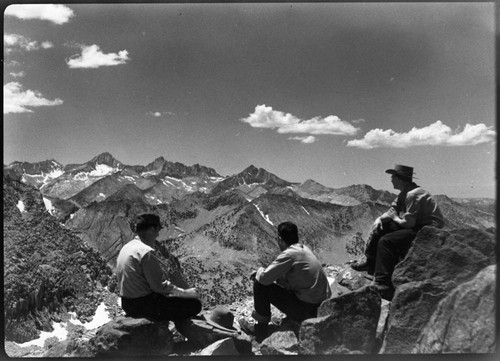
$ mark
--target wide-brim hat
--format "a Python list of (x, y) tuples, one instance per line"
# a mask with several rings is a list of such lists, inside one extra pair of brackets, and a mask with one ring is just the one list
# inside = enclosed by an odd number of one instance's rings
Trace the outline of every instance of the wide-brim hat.
[(234, 316), (232, 312), (227, 309), (223, 307), (218, 307), (213, 309), (210, 314), (204, 313), (201, 315), (205, 318), (206, 322), (217, 328), (230, 332), (235, 332), (239, 331), (233, 326)]
[(410, 181), (413, 177), (413, 167), (406, 166), (404, 165), (396, 164), (393, 169), (388, 169), (384, 172), (391, 174), (410, 179)]

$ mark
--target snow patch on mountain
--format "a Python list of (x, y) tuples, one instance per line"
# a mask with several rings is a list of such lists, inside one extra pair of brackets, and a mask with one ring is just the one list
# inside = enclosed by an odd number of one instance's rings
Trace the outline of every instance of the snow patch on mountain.
[(51, 200), (50, 200), (45, 197), (43, 197), (43, 201), (46, 209), (51, 215), (54, 215), (55, 208), (54, 207)]
[[(80, 181), (84, 181), (88, 179), (89, 178), (88, 173), (81, 172), (77, 174), (76, 174), (74, 178), (76, 180)], [(68, 180), (65, 182), (69, 182), (69, 180)]]
[(91, 176), (95, 176), (100, 177), (105, 176), (117, 171), (116, 169), (109, 166), (105, 164), (96, 164), (95, 169), (88, 174)]
[(269, 224), (274, 226), (274, 224), (270, 221), (269, 216), (264, 214), (260, 209), (257, 204), (254, 203), (254, 205), (255, 207), (262, 216)]
[(140, 173), (141, 176), (144, 177), (151, 176), (159, 174), (159, 170), (151, 170), (153, 171), (149, 171)]
[(17, 204), (17, 208), (19, 209), (21, 213), (25, 213), (25, 206), (22, 200), (19, 200)]
[(106, 310), (107, 309), (103, 301), (98, 307), (94, 316), (90, 322), (84, 323), (78, 320), (74, 312), (69, 312), (71, 319), (67, 322), (53, 322), (52, 325), (55, 330), (51, 332), (41, 331), (39, 339), (32, 340), (24, 343), (15, 343), (21, 347), (36, 346), (43, 347), (46, 340), (52, 337), (57, 337), (59, 341), (64, 341), (67, 337), (68, 333), (67, 329), (68, 323), (75, 325), (79, 325), (84, 327), (88, 330), (92, 330), (97, 328), (111, 321), (109, 314)]

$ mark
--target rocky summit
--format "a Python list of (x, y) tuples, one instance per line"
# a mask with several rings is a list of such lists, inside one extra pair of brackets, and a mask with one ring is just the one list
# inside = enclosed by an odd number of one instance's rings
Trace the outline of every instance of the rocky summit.
[[(15, 162), (4, 167), (4, 296), (6, 353), (10, 356), (78, 357), (141, 355), (299, 355), (449, 353), (492, 353), (496, 347), (494, 320), (495, 314), (496, 256), (495, 201), (486, 199), (467, 200), (436, 196), (447, 221), (444, 229), (425, 227), (418, 234), (407, 256), (396, 267), (392, 282), (398, 287), (391, 302), (382, 299), (371, 285), (372, 277), (349, 266), (351, 260), (362, 255), (366, 237), (374, 220), (396, 196), (362, 184), (333, 190), (310, 179), (301, 184), (288, 182), (261, 168), (251, 166), (232, 176), (222, 177), (215, 170), (200, 165), (188, 166), (159, 157), (146, 166), (130, 166), (118, 161), (109, 153), (104, 153), (85, 163), (66, 165), (51, 161), (34, 164)], [(267, 265), (279, 252), (275, 239), (277, 225), (285, 220), (298, 224), (300, 239), (318, 255), (331, 282), (333, 296), (321, 305), (317, 316), (300, 324), (291, 323), (273, 307), (272, 334), (261, 343), (242, 334), (238, 337), (206, 337), (207, 342), (195, 345), (178, 333), (173, 323), (159, 324), (147, 320), (126, 318), (119, 306), (113, 264), (121, 247), (134, 236), (130, 223), (142, 211), (159, 214), (163, 226), (155, 250), (169, 279), (180, 287), (198, 287), (205, 313), (217, 306), (226, 306), (237, 318), (250, 316), (253, 306), (250, 273), (258, 267)], [(18, 346), (54, 329), (55, 323), (68, 325), (66, 340), (48, 339), (43, 346)], [(99, 328), (86, 329), (76, 323), (89, 324), (99, 304), (104, 304), (111, 321)]]

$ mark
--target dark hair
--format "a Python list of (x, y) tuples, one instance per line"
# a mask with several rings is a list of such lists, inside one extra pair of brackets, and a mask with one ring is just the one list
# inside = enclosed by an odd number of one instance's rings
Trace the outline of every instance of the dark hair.
[(278, 225), (278, 234), (283, 240), (286, 244), (291, 245), (298, 242), (298, 230), (297, 226), (293, 223), (289, 222), (284, 222)]
[(160, 219), (157, 215), (153, 214), (149, 214), (145, 213), (138, 216), (137, 216), (135, 224), (135, 232), (137, 232), (148, 229), (148, 228), (157, 226), (161, 227), (161, 224)]

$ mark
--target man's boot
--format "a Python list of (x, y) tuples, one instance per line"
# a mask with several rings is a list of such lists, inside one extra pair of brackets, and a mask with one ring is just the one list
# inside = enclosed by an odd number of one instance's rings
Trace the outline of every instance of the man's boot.
[(256, 342), (260, 343), (268, 337), (269, 331), (269, 325), (266, 323), (251, 323), (243, 318), (238, 320), (241, 330), (247, 334), (255, 337)]
[(375, 262), (368, 258), (365, 259), (360, 261), (355, 261), (355, 262), (351, 264), (351, 268), (359, 272), (361, 272), (365, 271), (370, 275), (374, 275), (375, 269)]

